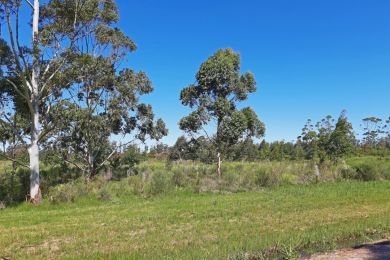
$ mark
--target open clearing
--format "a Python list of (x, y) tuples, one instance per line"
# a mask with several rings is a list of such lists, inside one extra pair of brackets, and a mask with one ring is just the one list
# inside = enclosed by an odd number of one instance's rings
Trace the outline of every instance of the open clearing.
[(390, 231), (390, 181), (379, 182), (345, 182), (327, 183), (305, 186), (288, 186), (256, 192), (213, 194), (209, 193), (197, 194), (187, 191), (177, 191), (160, 197), (146, 199), (134, 196), (117, 198), (105, 202), (94, 199), (83, 199), (71, 204), (51, 205), (47, 203), (36, 207), (26, 204), (0, 211), (0, 257), (23, 258), (51, 258), (55, 257), (78, 258), (142, 258), (146, 259), (167, 258), (178, 258), (239, 259), (243, 257), (277, 256), (294, 257), (303, 256), (322, 251), (327, 251), (389, 237)]

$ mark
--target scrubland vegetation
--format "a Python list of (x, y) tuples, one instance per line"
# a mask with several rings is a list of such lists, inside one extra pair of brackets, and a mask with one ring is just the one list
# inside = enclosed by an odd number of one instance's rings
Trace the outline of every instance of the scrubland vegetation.
[[(390, 232), (389, 213), (389, 181), (362, 182), (350, 181), (279, 187), (257, 191), (234, 193), (222, 192), (197, 194), (184, 190), (146, 199), (139, 196), (134, 196), (129, 184), (130, 179), (119, 182), (112, 182), (104, 189), (111, 197), (107, 198), (98, 191), (98, 197), (87, 196), (72, 203), (58, 203), (54, 205), (46, 201), (38, 207), (23, 205), (1, 212), (0, 225), (0, 247), (2, 255), (17, 258), (48, 258), (55, 257), (96, 259), (97, 258), (135, 258), (148, 259), (163, 258), (256, 259), (282, 257), (288, 259), (315, 252), (330, 250), (388, 236)], [(93, 189), (99, 190), (99, 184), (93, 184)]]
[(163, 119), (156, 119), (151, 104), (143, 103), (142, 97), (153, 91), (152, 82), (144, 71), (137, 72), (122, 65), (128, 54), (136, 50), (136, 44), (117, 26), (120, 14), (114, 1), (91, 0), (87, 1), (53, 0), (43, 3), (33, 0), (32, 42), (19, 42), (19, 12), (23, 1), (0, 1), (0, 21), (7, 25), (8, 38), (0, 38), (0, 207), (0, 258), (103, 258), (250, 259), (277, 258), (290, 259), (378, 238), (387, 238), (390, 233), (390, 118), (367, 117), (363, 119), (361, 129), (352, 126), (345, 110), (336, 119), (329, 115), (317, 121), (308, 120), (297, 139), (290, 142), (280, 141), (266, 142), (266, 126), (253, 108), (241, 106), (257, 89), (255, 77), (251, 72), (241, 72), (241, 58), (239, 53), (229, 48), (219, 49), (202, 63), (195, 75), (195, 82), (182, 88), (177, 100), (190, 109), (190, 113), (177, 122), (183, 134), (170, 146), (159, 141), (169, 134)]

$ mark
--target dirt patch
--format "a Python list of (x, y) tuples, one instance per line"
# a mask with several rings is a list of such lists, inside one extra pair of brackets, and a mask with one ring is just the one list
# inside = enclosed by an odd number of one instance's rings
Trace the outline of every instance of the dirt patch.
[(383, 240), (372, 243), (363, 245), (348, 249), (344, 249), (333, 252), (322, 254), (318, 254), (310, 256), (311, 257), (302, 258), (300, 259), (317, 260), (326, 260), (324, 259), (341, 260), (347, 259), (354, 260), (364, 260), (368, 259), (377, 260), (382, 259), (386, 260), (390, 260), (390, 240)]

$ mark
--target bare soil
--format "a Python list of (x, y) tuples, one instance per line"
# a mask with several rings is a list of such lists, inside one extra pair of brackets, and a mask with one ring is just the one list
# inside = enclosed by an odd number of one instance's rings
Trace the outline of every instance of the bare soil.
[(368, 259), (373, 260), (390, 260), (390, 240), (382, 240), (377, 242), (361, 245), (353, 248), (347, 249), (343, 249), (333, 252), (323, 254), (319, 254), (313, 255), (307, 258), (303, 258), (301, 259), (318, 260), (323, 260), (327, 259), (338, 260), (343, 260), (347, 259), (352, 260), (364, 260)]

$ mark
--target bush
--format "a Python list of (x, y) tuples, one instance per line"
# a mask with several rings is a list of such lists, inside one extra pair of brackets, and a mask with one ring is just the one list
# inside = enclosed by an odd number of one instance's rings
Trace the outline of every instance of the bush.
[(172, 184), (177, 187), (183, 187), (187, 186), (188, 182), (187, 177), (185, 176), (183, 172), (178, 169), (175, 169), (172, 176)]
[(378, 180), (381, 177), (377, 166), (375, 164), (371, 163), (363, 163), (355, 167), (356, 171), (356, 179), (366, 181)]
[(106, 189), (102, 189), (98, 194), (99, 201), (100, 200), (105, 201), (109, 201), (111, 200), (111, 196), (110, 192)]
[(275, 186), (279, 184), (279, 179), (275, 172), (269, 171), (268, 171), (265, 169), (258, 169), (256, 173), (256, 178), (255, 182), (257, 186), (262, 187), (270, 187)]
[(341, 169), (341, 177), (345, 179), (357, 179), (357, 173), (355, 168), (351, 167), (349, 167)]
[(0, 201), (3, 201), (7, 205), (12, 205), (16, 203), (25, 201), (26, 197), (29, 192), (30, 185), (29, 176), (29, 172), (23, 169), (18, 169), (14, 175), (10, 172), (0, 173)]
[(165, 173), (167, 172), (161, 171), (156, 171), (154, 174), (153, 172), (150, 182), (147, 187), (146, 192), (147, 194), (152, 195), (157, 195), (165, 193), (169, 190), (170, 186), (170, 180), (168, 174)]
[(69, 183), (67, 184), (61, 184), (54, 187), (50, 188), (49, 193), (49, 201), (52, 203), (57, 203), (74, 202), (81, 194), (81, 190), (79, 186), (74, 183)]

